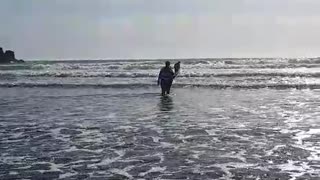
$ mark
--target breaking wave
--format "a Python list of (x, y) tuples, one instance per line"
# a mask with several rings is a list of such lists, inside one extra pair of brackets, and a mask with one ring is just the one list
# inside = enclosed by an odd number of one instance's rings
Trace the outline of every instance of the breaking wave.
[[(57, 77), (61, 78), (74, 77), (84, 77), (82, 78), (91, 77), (97, 77), (120, 78), (154, 78), (158, 76), (158, 72), (152, 73), (153, 72), (148, 73), (144, 73), (140, 72), (136, 73), (130, 72), (26, 72), (22, 73), (8, 72), (0, 72), (1, 77)], [(212, 73), (192, 72), (190, 73), (183, 73), (179, 75), (179, 77), (188, 78), (215, 77), (252, 77), (256, 76), (265, 77), (307, 77), (320, 78), (320, 72), (214, 72)]]
[[(75, 73), (48, 73), (26, 74), (14, 74), (6, 73), (8, 74), (1, 73), (1, 76), (6, 77), (24, 76), (29, 77), (55, 77), (59, 78), (76, 77), (97, 77), (118, 78), (155, 78), (159, 75), (156, 74), (148, 73), (95, 73), (91, 74), (87, 73), (83, 74)], [(256, 76), (263, 77), (312, 77), (316, 78), (320, 77), (320, 72), (318, 73), (269, 73), (257, 72), (255, 73), (195, 73), (183, 74), (179, 75), (179, 77), (186, 78), (196, 78), (207, 77), (205, 78), (212, 77), (252, 77)]]
[[(0, 65), (0, 87), (45, 87), (68, 88), (88, 87), (93, 88), (136, 88), (155, 87), (157, 77), (160, 69), (163, 65), (164, 60), (131, 60), (97, 61), (92, 60), (88, 61), (72, 61), (38, 62), (28, 62), (24, 64), (20, 64)], [(320, 81), (320, 58), (315, 58), (311, 59), (195, 59), (189, 59), (181, 60), (182, 66), (181, 72), (175, 82), (173, 87), (200, 87), (221, 89), (224, 88), (235, 88), (252, 89), (267, 88), (284, 89), (289, 88), (304, 89), (308, 88), (313, 89), (319, 89)], [(176, 59), (171, 61), (173, 64), (179, 60)]]
[[(92, 60), (90, 61), (61, 61), (41, 62), (33, 61), (22, 64), (0, 65), (0, 70), (129, 70), (158, 70), (163, 64), (164, 60), (154, 60), (132, 61), (126, 61), (122, 60), (116, 61), (96, 61)], [(263, 69), (268, 68), (272, 69), (293, 68), (313, 68), (320, 67), (320, 59), (316, 58), (311, 59), (210, 59), (206, 60), (200, 59), (189, 59), (181, 60), (184, 69), (192, 69), (196, 67), (200, 68), (219, 69)], [(172, 64), (173, 63), (179, 60), (172, 60)]]

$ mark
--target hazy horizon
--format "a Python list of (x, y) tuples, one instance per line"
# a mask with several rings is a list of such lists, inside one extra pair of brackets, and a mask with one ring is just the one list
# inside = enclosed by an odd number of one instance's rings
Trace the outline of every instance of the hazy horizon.
[(125, 59), (146, 59), (221, 58), (271, 58), (320, 57), (320, 11), (320, 1), (314, 0), (284, 0), (280, 1), (274, 0), (263, 1), (259, 0), (206, 0), (202, 1), (188, 0), (163, 1), (149, 0), (80, 0), (76, 1), (66, 0), (31, 0), (27, 1), (11, 0), (2, 0), (0, 10), (0, 23), (4, 25), (0, 30), (0, 48), (14, 50), (18, 59), (37, 60), (50, 60)]
[(93, 59), (95, 58), (85, 59), (78, 58), (73, 59), (69, 58), (70, 59), (28, 59), (18, 58), (26, 61), (115, 61), (117, 60), (122, 61), (120, 60), (127, 61), (138, 61), (142, 60), (146, 61), (166, 60), (182, 60), (180, 61), (187, 60), (221, 60), (240, 59), (285, 59), (316, 59), (320, 58), (320, 57), (315, 56), (313, 57), (269, 57), (265, 56), (267, 57), (200, 57), (192, 58), (194, 57), (176, 58), (165, 57), (161, 58), (107, 58)]

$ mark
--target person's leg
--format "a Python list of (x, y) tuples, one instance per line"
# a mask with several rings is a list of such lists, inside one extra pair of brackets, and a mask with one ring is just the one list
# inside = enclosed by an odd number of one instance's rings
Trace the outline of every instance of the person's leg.
[(161, 81), (161, 95), (164, 96), (166, 91), (166, 85), (164, 81)]
[(170, 94), (170, 91), (172, 84), (173, 81), (170, 81), (167, 86), (167, 94)]
[(165, 94), (165, 89), (163, 87), (162, 90), (161, 95), (164, 96)]

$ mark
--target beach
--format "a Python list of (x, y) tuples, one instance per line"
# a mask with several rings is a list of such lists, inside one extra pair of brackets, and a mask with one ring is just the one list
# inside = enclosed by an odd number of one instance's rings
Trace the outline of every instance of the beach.
[[(0, 65), (0, 179), (161, 179), (317, 179), (320, 175), (320, 100), (319, 59), (213, 59), (211, 60), (181, 60), (181, 74), (175, 79), (171, 94), (164, 97), (160, 96), (160, 88), (156, 86), (157, 75), (165, 60), (65, 61), (35, 61), (20, 65)], [(178, 60), (171, 60), (172, 64)]]

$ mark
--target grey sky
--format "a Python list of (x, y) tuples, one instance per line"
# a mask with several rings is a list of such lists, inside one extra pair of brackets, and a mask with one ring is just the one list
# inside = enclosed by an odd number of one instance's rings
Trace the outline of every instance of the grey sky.
[(293, 57), (320, 56), (320, 0), (314, 0), (167, 0), (1, 0), (0, 13), (0, 44), (3, 48), (15, 50), (19, 58), (34, 59), (89, 59), (124, 58), (174, 58), (197, 57)]

